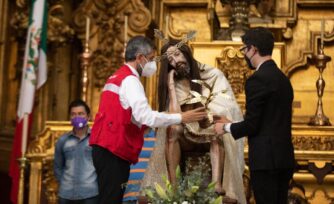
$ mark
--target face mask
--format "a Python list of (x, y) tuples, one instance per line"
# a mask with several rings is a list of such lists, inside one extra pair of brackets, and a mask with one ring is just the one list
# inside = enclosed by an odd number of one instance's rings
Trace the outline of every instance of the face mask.
[(257, 69), (252, 65), (251, 61), (251, 58), (249, 58), (245, 55), (244, 57), (249, 69), (253, 70)]
[(84, 128), (87, 124), (87, 122), (88, 122), (86, 118), (80, 117), (75, 117), (71, 119), (71, 123), (74, 128), (76, 129), (80, 129)]
[(140, 65), (142, 69), (142, 71), (141, 76), (148, 77), (152, 76), (156, 71), (157, 69), (157, 65), (155, 61), (149, 61), (151, 62), (147, 62), (144, 66), (143, 68), (141, 64)]

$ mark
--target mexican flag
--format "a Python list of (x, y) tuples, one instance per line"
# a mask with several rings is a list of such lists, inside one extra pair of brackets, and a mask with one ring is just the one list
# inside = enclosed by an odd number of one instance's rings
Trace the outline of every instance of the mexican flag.
[[(17, 121), (13, 144), (11, 158), (9, 174), (12, 178), (11, 201), (15, 204), (17, 204), (19, 179), (19, 168), (17, 160), (19, 158), (25, 153), (29, 136), (29, 131), (31, 123), (31, 118), (35, 95), (35, 91), (45, 83), (47, 78), (47, 61), (46, 56), (47, 34), (47, 0), (32, 0), (29, 15), (29, 23), (25, 51), (20, 91), (19, 102), (17, 112)], [(24, 121), (23, 118), (26, 118), (25, 123), (27, 128), (23, 128)]]

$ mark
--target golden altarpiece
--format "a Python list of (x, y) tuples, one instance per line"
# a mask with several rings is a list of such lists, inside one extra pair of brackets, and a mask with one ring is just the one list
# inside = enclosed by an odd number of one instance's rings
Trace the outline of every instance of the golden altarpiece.
[[(334, 120), (334, 60), (329, 59), (321, 65), (320, 49), (327, 56), (334, 57), (334, 0), (328, 0), (188, 0), (65, 0), (48, 0), (48, 81), (35, 97), (33, 133), (33, 140), (29, 145), (27, 156), (29, 160), (26, 176), (26, 194), (30, 203), (55, 203), (57, 186), (53, 177), (52, 164), (55, 141), (60, 135), (71, 128), (67, 120), (67, 107), (70, 101), (79, 97), (85, 98), (92, 109), (93, 115), (97, 111), (101, 89), (106, 79), (123, 61), (123, 51), (126, 40), (135, 35), (144, 35), (153, 38), (153, 28), (159, 28), (171, 38), (180, 39), (190, 30), (197, 30), (197, 36), (190, 44), (197, 60), (215, 66), (224, 72), (231, 84), (242, 108), (245, 100), (243, 85), (250, 73), (247, 69), (243, 57), (238, 50), (241, 44), (238, 40), (244, 29), (251, 27), (262, 26), (269, 28), (275, 35), (275, 46), (273, 56), (281, 69), (290, 79), (294, 89), (293, 122), (293, 140), (297, 162), (297, 167), (294, 175), (293, 192), (303, 197), (310, 203), (334, 203), (334, 128), (328, 123)], [(1, 128), (0, 133), (1, 170), (7, 170), (15, 126), (15, 118), (26, 32), (28, 20), (29, 1), (23, 0), (10, 1), (0, 0), (0, 81), (2, 85), (0, 89)], [(157, 94), (157, 76), (143, 81), (150, 103), (156, 108)], [(85, 47), (86, 17), (90, 17), (89, 40)], [(320, 117), (320, 126), (310, 119), (314, 116)], [(247, 158), (247, 147), (245, 147), (245, 158)], [(156, 40), (158, 49), (161, 43)], [(328, 118), (326, 122), (325, 113)]]

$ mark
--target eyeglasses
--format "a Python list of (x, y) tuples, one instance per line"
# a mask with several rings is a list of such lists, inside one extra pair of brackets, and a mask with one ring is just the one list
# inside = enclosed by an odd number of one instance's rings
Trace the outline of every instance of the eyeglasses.
[(149, 58), (145, 57), (145, 60), (146, 58), (147, 62), (150, 62), (155, 61), (155, 57), (151, 57)]
[(155, 61), (155, 57), (153, 56), (152, 55), (149, 59), (146, 55), (143, 55), (147, 63), (148, 62)]
[[(246, 54), (250, 47), (249, 45), (246, 45), (242, 47), (238, 50), (241, 52), (241, 53)], [(247, 50), (246, 51), (246, 49), (247, 49)]]

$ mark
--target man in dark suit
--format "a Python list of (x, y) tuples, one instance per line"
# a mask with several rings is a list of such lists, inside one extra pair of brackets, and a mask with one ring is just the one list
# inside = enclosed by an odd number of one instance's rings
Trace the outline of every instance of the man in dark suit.
[(291, 124), (292, 112), (293, 90), (290, 81), (277, 66), (271, 57), (274, 44), (274, 38), (271, 32), (264, 28), (254, 28), (249, 30), (242, 36), (242, 40), (244, 47), (240, 49), (244, 54), (249, 68), (256, 70), (253, 75), (248, 78), (245, 85), (246, 103), (246, 114), (243, 121), (235, 123), (230, 123), (228, 119), (223, 116), (220, 121), (216, 122), (215, 129), (218, 134), (231, 133), (235, 140), (248, 135), (249, 155), (249, 162), (251, 181), (251, 185), (254, 192), (255, 198), (257, 204), (286, 204), (288, 191), (289, 182), (293, 175), (294, 159), (294, 152), (291, 137)]

